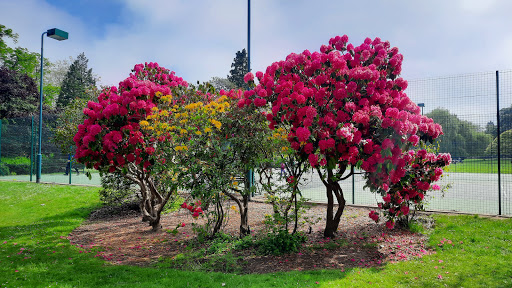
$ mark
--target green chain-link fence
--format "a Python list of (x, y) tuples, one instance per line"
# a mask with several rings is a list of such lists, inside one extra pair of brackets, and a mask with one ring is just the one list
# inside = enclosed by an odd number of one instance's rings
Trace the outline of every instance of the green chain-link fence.
[[(500, 215), (512, 215), (512, 71), (506, 71), (470, 74), (415, 80), (409, 81), (409, 86), (406, 91), (411, 100), (423, 107), (421, 112), (443, 125), (444, 135), (439, 138), (439, 152), (450, 152), (454, 161), (441, 184), (452, 186), (444, 196), (439, 192), (432, 193), (428, 210), (449, 210), (472, 213)], [(0, 179), (14, 179), (24, 181), (35, 181), (35, 155), (37, 139), (37, 119), (27, 118), (2, 120), (0, 132)], [(44, 116), (43, 121), (42, 158), (42, 171), (41, 182), (74, 183), (100, 185), (100, 176), (93, 171), (91, 181), (85, 176), (84, 167), (71, 161), (71, 174), (68, 164), (73, 155), (64, 155), (51, 140), (52, 134), (50, 127), (55, 124), (56, 116)], [(347, 203), (366, 205), (376, 205), (380, 197), (363, 188), (364, 180), (360, 174), (341, 183)], [(326, 202), (325, 187), (314, 173), (309, 173), (307, 184), (302, 189), (302, 194), (314, 202)]]
[[(36, 181), (36, 158), (38, 141), (38, 117), (19, 118), (5, 119), (1, 120), (0, 133), (0, 179), (7, 179), (23, 181)], [(92, 178), (89, 180), (85, 173), (85, 166), (73, 161), (73, 155), (62, 154), (58, 146), (52, 142), (53, 133), (50, 128), (53, 127), (58, 116), (52, 115), (43, 115), (42, 145), (41, 182), (59, 183), (68, 184), (81, 184), (100, 185), (100, 179), (99, 174), (92, 172)]]

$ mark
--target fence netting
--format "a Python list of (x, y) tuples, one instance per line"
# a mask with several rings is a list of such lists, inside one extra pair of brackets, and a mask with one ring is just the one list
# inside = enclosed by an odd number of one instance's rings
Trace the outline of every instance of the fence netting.
[[(440, 184), (449, 187), (445, 193), (438, 191), (432, 193), (427, 209), (498, 215), (512, 215), (512, 70), (506, 71), (469, 74), (414, 80), (410, 80), (406, 92), (411, 99), (421, 107), (423, 114), (432, 118), (442, 125), (444, 134), (433, 144), (440, 152), (451, 153), (453, 161)], [(36, 181), (36, 161), (38, 137), (38, 116), (13, 119), (2, 119), (0, 131), (0, 179), (14, 179), (24, 181)], [(100, 185), (100, 176), (93, 171), (91, 181), (86, 177), (84, 167), (72, 161), (72, 155), (63, 154), (57, 145), (52, 142), (53, 134), (51, 127), (55, 127), (56, 115), (43, 116), (41, 182), (74, 183)], [(360, 173), (340, 183), (347, 203), (374, 206), (381, 200), (380, 196), (372, 193), (364, 187), (365, 181)], [(326, 189), (314, 171), (305, 174), (306, 181), (301, 190), (303, 196), (315, 202), (326, 202)], [(71, 158), (71, 172), (68, 166)]]
[[(1, 120), (0, 149), (0, 179), (8, 179), (22, 181), (29, 181), (36, 182), (38, 145), (39, 133), (39, 120), (37, 116), (32, 117), (4, 119)], [(58, 116), (54, 115), (43, 115), (41, 144), (41, 153), (42, 157), (40, 182), (81, 184), (100, 185), (100, 176), (94, 172), (90, 181), (85, 174), (85, 167), (74, 161), (72, 155), (62, 153), (61, 150), (52, 140), (54, 136), (52, 129), (55, 125)]]

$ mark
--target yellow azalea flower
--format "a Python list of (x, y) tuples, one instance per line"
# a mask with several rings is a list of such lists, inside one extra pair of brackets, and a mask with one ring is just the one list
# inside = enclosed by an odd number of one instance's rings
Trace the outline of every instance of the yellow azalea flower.
[(156, 107), (152, 107), (151, 109), (153, 112), (158, 111), (158, 107), (154, 106)]
[(284, 152), (288, 150), (288, 147), (283, 147), (280, 149)]
[(232, 185), (234, 186), (238, 186), (239, 183), (237, 182), (233, 182)]
[(207, 133), (211, 132), (212, 130), (208, 127), (204, 129), (204, 132)]
[(180, 129), (180, 134), (187, 134), (188, 133), (187, 130), (183, 129)]
[(143, 121), (140, 121), (140, 126), (145, 127), (149, 126), (149, 122), (145, 120), (141, 120)]
[(155, 96), (160, 97), (162, 96), (162, 93), (159, 91), (158, 90), (155, 94)]
[(166, 96), (162, 96), (161, 98), (163, 101), (167, 101), (167, 102), (171, 101), (173, 97), (171, 96), (173, 95), (164, 95)]
[(200, 131), (196, 131), (195, 134), (200, 136), (201, 134), (202, 136), (202, 132)]
[(210, 121), (219, 131), (222, 125), (220, 122), (214, 119), (210, 119)]

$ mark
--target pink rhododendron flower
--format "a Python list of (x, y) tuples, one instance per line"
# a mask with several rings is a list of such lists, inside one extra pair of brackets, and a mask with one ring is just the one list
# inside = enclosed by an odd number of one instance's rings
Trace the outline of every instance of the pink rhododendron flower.
[(254, 105), (257, 107), (261, 107), (266, 105), (267, 101), (265, 99), (259, 98), (255, 98), (254, 101)]
[(318, 164), (318, 156), (314, 154), (310, 154), (308, 157), (309, 162), (312, 167), (316, 167)]
[(250, 73), (245, 74), (244, 78), (244, 82), (247, 83), (251, 81), (254, 81), (254, 77), (253, 73), (249, 72)]
[(311, 134), (309, 130), (309, 129), (302, 127), (298, 127), (296, 131), (297, 139), (298, 137), (299, 142), (306, 142), (309, 138)]
[(395, 224), (395, 222), (391, 220), (388, 220), (386, 223), (386, 227), (389, 229), (393, 229)]

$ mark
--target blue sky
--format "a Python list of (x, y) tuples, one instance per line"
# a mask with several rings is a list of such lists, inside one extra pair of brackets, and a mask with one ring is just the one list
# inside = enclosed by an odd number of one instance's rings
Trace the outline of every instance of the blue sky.
[[(18, 45), (39, 52), (41, 33), (55, 26), (70, 33), (69, 40), (61, 42), (45, 38), (44, 56), (54, 61), (75, 57), (84, 51), (94, 72), (101, 77), (101, 85), (115, 85), (126, 77), (136, 63), (157, 62), (190, 82), (205, 81), (215, 76), (226, 77), (236, 52), (247, 47), (247, 1), (241, 0), (181, 0), (0, 0), (0, 22), (20, 34)], [(254, 71), (261, 71), (273, 62), (283, 59), (291, 52), (301, 52), (306, 49), (317, 50), (333, 36), (347, 34), (351, 43), (358, 45), (367, 37), (379, 37), (399, 48), (404, 57), (402, 77), (412, 79), (455, 74), (512, 69), (512, 16), (512, 0), (454, 0), (450, 1), (370, 0), (353, 1), (253, 0), (251, 4), (251, 66)]]

